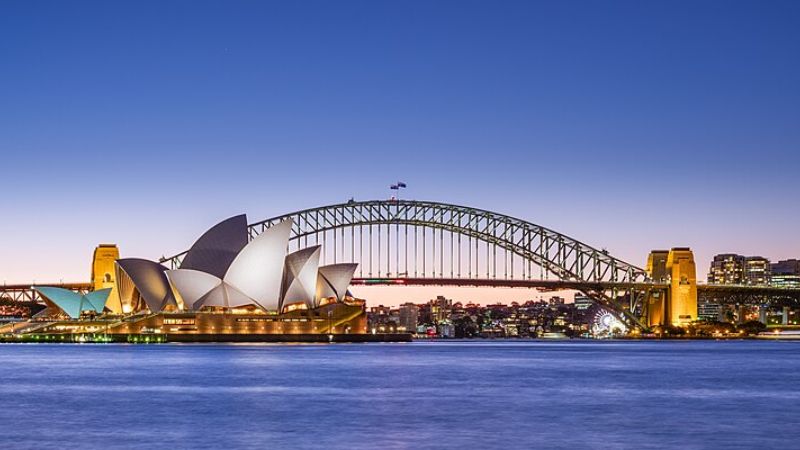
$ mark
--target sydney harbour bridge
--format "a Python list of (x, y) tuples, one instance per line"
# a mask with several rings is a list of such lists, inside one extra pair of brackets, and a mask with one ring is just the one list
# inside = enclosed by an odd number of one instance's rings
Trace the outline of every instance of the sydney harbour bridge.
[[(670, 283), (663, 279), (654, 280), (646, 270), (616, 257), (607, 252), (545, 227), (503, 214), (480, 209), (435, 202), (391, 199), (387, 200), (357, 201), (303, 210), (271, 218), (248, 225), (251, 238), (286, 219), (293, 219), (289, 251), (314, 245), (321, 245), (321, 264), (352, 262), (359, 264), (353, 284), (366, 285), (398, 285), (535, 288), (556, 290), (568, 289), (582, 292), (617, 315), (630, 327), (647, 329), (648, 299), (662, 295), (669, 298)], [(800, 289), (775, 288), (766, 286), (706, 285), (697, 285), (697, 297), (723, 303), (762, 304), (772, 302), (800, 302)], [(5, 291), (18, 297), (35, 296), (28, 286), (5, 286)], [(167, 268), (178, 268), (185, 252), (160, 260)], [(84, 286), (75, 283), (69, 287), (80, 291)]]

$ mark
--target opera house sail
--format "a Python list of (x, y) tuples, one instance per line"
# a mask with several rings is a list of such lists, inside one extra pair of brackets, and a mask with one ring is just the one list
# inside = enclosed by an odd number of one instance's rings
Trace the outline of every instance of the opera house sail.
[(101, 314), (104, 312), (106, 302), (112, 289), (108, 288), (90, 292), (84, 295), (66, 289), (55, 287), (36, 287), (35, 290), (39, 293), (46, 304), (47, 308), (44, 312), (51, 315), (64, 315), (72, 319), (79, 319), (84, 313)]
[[(292, 222), (287, 220), (267, 230), (248, 243), (228, 261), (210, 260), (204, 265), (193, 264), (193, 267), (207, 266), (217, 273), (204, 272), (195, 268), (184, 268), (183, 263), (179, 269), (166, 271), (166, 276), (178, 298), (182, 299), (183, 309), (196, 310), (206, 307), (220, 307), (229, 308), (245, 306), (255, 306), (267, 311), (278, 311), (280, 306), (280, 296), (282, 273)], [(229, 242), (238, 247), (239, 239), (224, 234), (241, 234), (247, 236), (246, 222), (242, 227), (214, 227), (219, 233), (217, 243)], [(192, 253), (197, 247), (196, 243), (185, 257), (193, 262), (201, 260)], [(217, 253), (228, 256), (227, 249), (217, 246)], [(208, 232), (201, 239), (208, 239)]]

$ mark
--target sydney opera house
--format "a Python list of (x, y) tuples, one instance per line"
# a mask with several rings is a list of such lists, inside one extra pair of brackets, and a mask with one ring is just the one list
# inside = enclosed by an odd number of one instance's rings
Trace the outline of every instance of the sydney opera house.
[(228, 219), (211, 228), (199, 238), (185, 255), (178, 269), (170, 270), (158, 262), (135, 258), (120, 258), (115, 246), (100, 246), (95, 252), (93, 275), (94, 290), (84, 294), (55, 287), (36, 287), (46, 305), (45, 309), (24, 326), (19, 326), (14, 332), (34, 331), (39, 334), (78, 333), (102, 333), (108, 336), (135, 336), (158, 335), (170, 341), (316, 341), (343, 335), (366, 335), (366, 314), (363, 300), (353, 298), (348, 289), (357, 265), (348, 263), (320, 266), (320, 246), (314, 246), (287, 253), (292, 223), (290, 219), (274, 225), (251, 240), (249, 236), (246, 215), (240, 215)]

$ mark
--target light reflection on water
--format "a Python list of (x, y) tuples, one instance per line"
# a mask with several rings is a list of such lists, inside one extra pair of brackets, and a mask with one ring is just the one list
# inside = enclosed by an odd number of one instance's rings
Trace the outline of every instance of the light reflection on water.
[(797, 448), (800, 430), (800, 343), (739, 341), (727, 342), (597, 342), (453, 341), (404, 344), (324, 345), (0, 345), (0, 441), (5, 448), (473, 448)]

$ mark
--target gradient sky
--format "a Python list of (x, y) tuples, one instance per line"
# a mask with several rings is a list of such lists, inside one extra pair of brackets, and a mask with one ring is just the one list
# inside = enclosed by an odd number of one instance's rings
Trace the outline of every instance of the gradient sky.
[(154, 258), (186, 249), (210, 224), (243, 211), (254, 221), (299, 209), (344, 201), (388, 197), (387, 185), (399, 179), (408, 183), (407, 197), (475, 206), (523, 218), (557, 230), (641, 266), (651, 248), (693, 247), (701, 278), (713, 253), (734, 252), (780, 258), (800, 257), (798, 186), (800, 157), (800, 1), (550, 1), (244, 2), (156, 1), (2, 1), (0, 11), (0, 283), (88, 280), (91, 251), (98, 242), (117, 242), (124, 256)]

